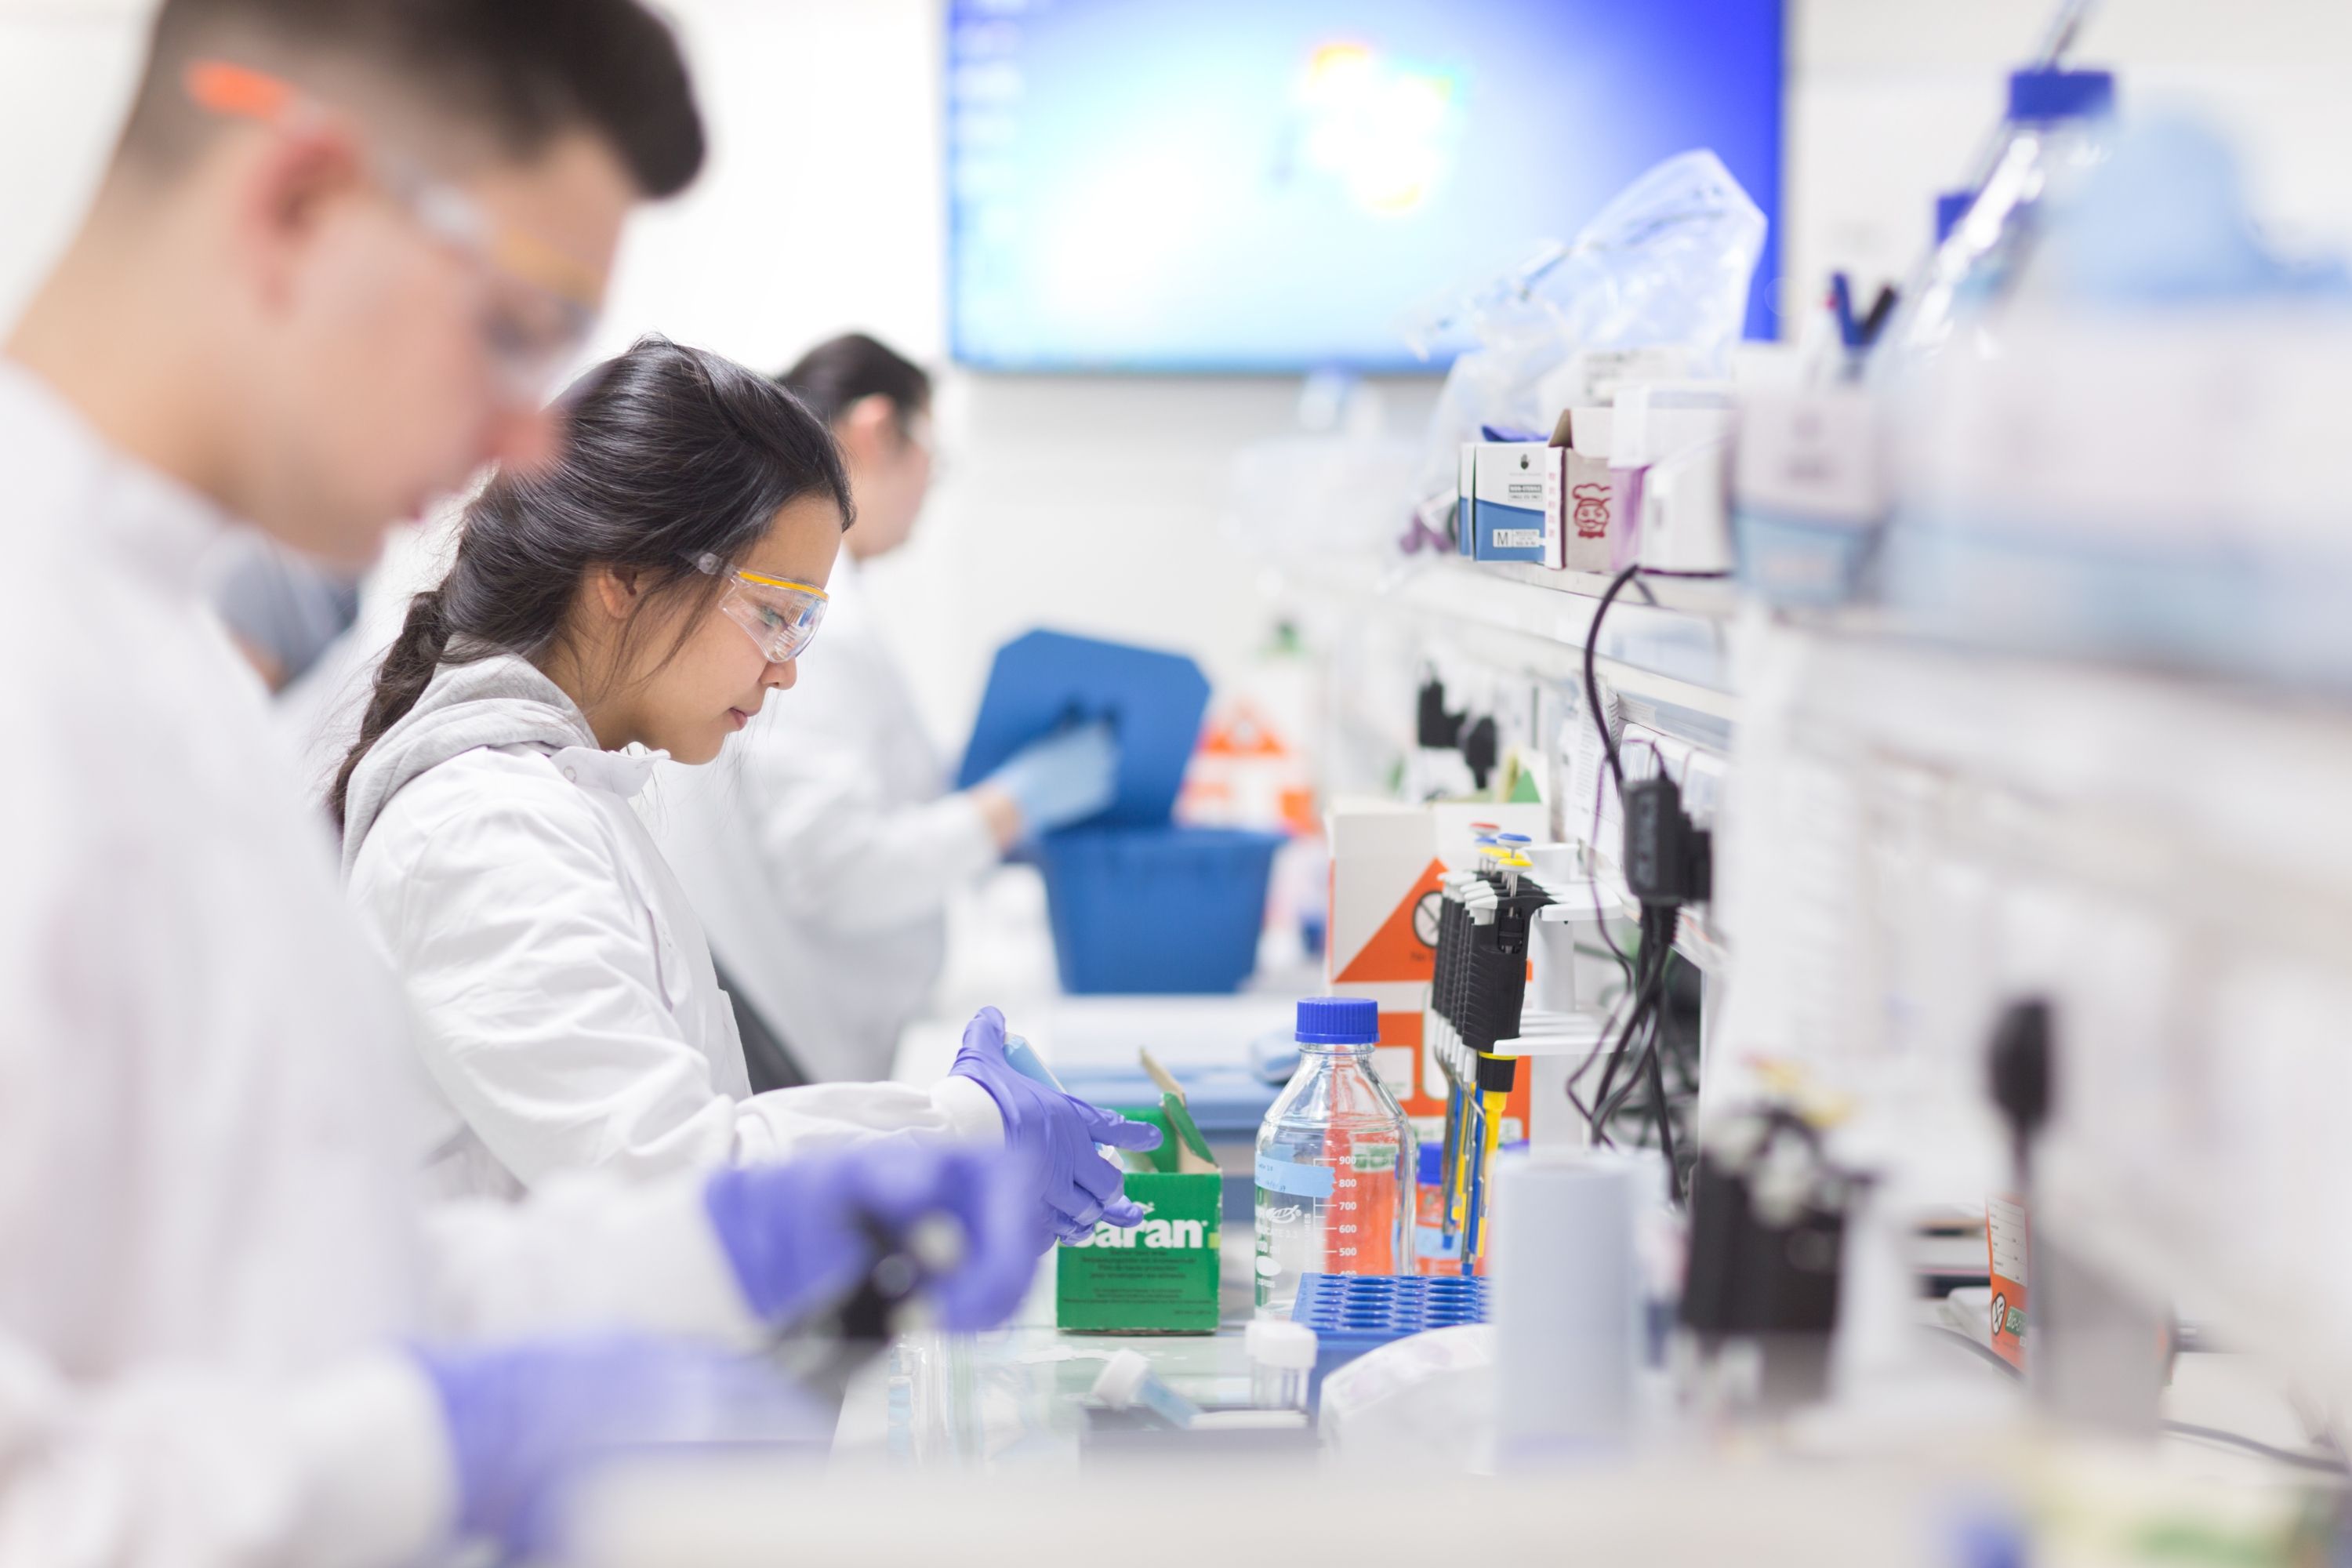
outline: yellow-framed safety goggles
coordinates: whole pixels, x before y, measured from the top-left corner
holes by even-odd
[[[599,314],[604,281],[595,270],[531,233],[494,220],[473,198],[399,150],[363,141],[366,167],[380,188],[425,231],[465,258],[484,279],[488,296],[480,325],[484,344],[509,396],[536,405],[585,347]],[[182,81],[191,101],[207,111],[288,131],[329,120],[329,110],[284,79],[249,67],[217,59],[201,59],[187,66]]]
[[[803,584],[736,569],[715,554],[704,553],[692,563],[699,572],[727,579],[719,609],[745,631],[770,663],[788,663],[804,651],[821,625],[829,599],[824,590]]]

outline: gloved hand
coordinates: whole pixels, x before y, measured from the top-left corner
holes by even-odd
[[[480,1347],[415,1346],[412,1352],[439,1396],[459,1489],[458,1530],[465,1536],[497,1540],[510,1558],[536,1560],[557,1545],[564,1488],[601,1460],[662,1445],[804,1444],[820,1455],[829,1444],[834,1423],[778,1372],[762,1362],[692,1344],[634,1335],[602,1335]]]
[[[1062,731],[1028,744],[985,780],[1012,798],[1021,813],[1024,836],[1035,836],[1086,820],[1106,809],[1116,797],[1120,750],[1108,723],[1099,721]]]
[[[1032,1178],[1039,1183],[1047,1224],[1063,1240],[1081,1241],[1100,1219],[1122,1227],[1136,1226],[1143,1217],[1142,1208],[1123,1196],[1123,1173],[1097,1152],[1097,1143],[1134,1150],[1156,1149],[1162,1138],[1158,1127],[1137,1122],[1034,1081],[1014,1070],[1005,1056],[1005,1022],[999,1009],[983,1007],[968,1025],[951,1072],[975,1079],[992,1098],[1004,1121],[1008,1145],[1032,1163]]]
[[[945,1327],[957,1332],[997,1326],[1018,1306],[1049,1237],[1027,1199],[1029,1185],[1016,1154],[894,1138],[778,1163],[730,1169],[712,1176],[705,1190],[706,1208],[751,1307],[765,1322],[782,1328],[854,1289],[877,1256],[869,1226],[893,1237],[907,1237],[921,1221],[949,1221],[950,1256],[925,1258],[931,1279],[925,1291]]]

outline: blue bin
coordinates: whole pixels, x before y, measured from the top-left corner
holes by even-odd
[[[1062,988],[1071,994],[1217,994],[1235,991],[1255,969],[1274,854],[1286,839],[1279,834],[1218,828],[1164,826],[1079,828],[1048,836],[1038,845]]]

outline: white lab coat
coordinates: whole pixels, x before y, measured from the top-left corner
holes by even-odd
[[[703,769],[664,766],[648,813],[667,855],[701,916],[719,962],[814,1079],[849,1079],[887,1073],[901,1029],[923,1012],[945,962],[945,909],[952,894],[998,861],[999,849],[984,820],[966,795],[946,793],[944,771],[926,735],[902,671],[872,613],[855,562],[845,555],[835,569],[826,619],[791,690],[773,695],[717,763]]]
[[[618,1320],[752,1339],[753,1324],[688,1179],[635,1191],[583,1182],[522,1206],[476,1203],[421,1210],[415,1194],[422,1104],[399,992],[361,937],[337,888],[324,828],[289,784],[257,683],[209,613],[203,570],[226,522],[194,495],[114,453],[38,380],[0,360],[0,547],[18,590],[0,625],[0,730],[13,743],[0,787],[0,1563],[383,1563],[411,1560],[446,1527],[455,1485],[435,1393],[397,1344],[417,1334],[464,1336]]]
[[[353,774],[343,848],[351,897],[408,986],[419,1016],[418,1045],[437,1093],[435,1173],[439,1190],[511,1197],[562,1172],[599,1167],[634,1177],[781,1157],[886,1134],[1002,1141],[1002,1117],[976,1082],[950,1077],[927,1091],[898,1083],[834,1084],[751,1095],[731,1005],[718,984],[697,916],[630,803],[653,773],[659,753],[603,752],[575,704],[547,677],[520,658],[503,655],[442,667],[416,705],[373,747]]]

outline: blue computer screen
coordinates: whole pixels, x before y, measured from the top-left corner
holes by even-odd
[[[950,339],[960,362],[998,370],[1276,370],[1412,367],[1402,324],[1444,291],[1516,265],[1539,239],[1570,237],[1616,192],[1662,157],[1701,145],[1715,150],[1773,222],[1747,321],[1749,336],[1769,337],[1777,265],[1782,63],[1780,0],[950,0],[947,117]]]

